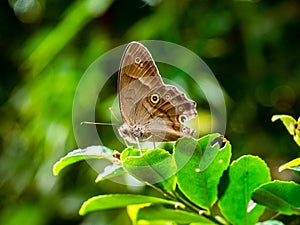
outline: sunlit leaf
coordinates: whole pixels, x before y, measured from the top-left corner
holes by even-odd
[[[110,149],[104,146],[90,146],[84,149],[77,149],[69,153],[64,157],[62,158],[57,162],[55,164],[53,167],[53,173],[55,176],[58,175],[61,170],[70,165],[83,160],[92,159],[99,159],[104,158],[112,162],[113,160],[113,150]]]
[[[273,181],[263,185],[256,189],[253,193],[252,197],[254,201],[271,209],[280,213],[288,215],[300,215],[300,185],[294,182],[277,181]]]
[[[89,212],[99,210],[118,208],[125,207],[129,205],[144,204],[164,204],[175,205],[178,203],[177,202],[160,198],[148,196],[139,195],[125,194],[110,194],[108,195],[102,195],[93,197],[84,202],[79,211],[80,215],[83,215]]]
[[[258,157],[249,155],[241,157],[230,165],[228,176],[228,186],[225,191],[219,202],[219,206],[225,218],[233,224],[237,224],[250,225],[255,224],[258,220],[259,216],[263,213],[264,207],[257,205],[251,204],[251,195],[254,190],[262,184],[270,181],[270,173],[269,169],[264,161]]]
[[[219,134],[215,134],[211,135],[208,135],[197,141],[191,138],[186,137],[178,140],[175,146],[174,155],[179,172],[177,173],[178,181],[177,181],[180,189],[191,201],[205,209],[210,209],[211,207],[217,199],[219,181],[224,171],[229,165],[231,154],[231,146],[229,142],[226,143],[224,147],[220,149],[220,146],[216,143],[212,143],[212,141],[219,137]]]
[[[175,209],[169,209],[162,207],[155,207],[149,206],[151,207],[146,207],[139,210],[138,214],[137,219],[138,220],[157,221],[155,220],[164,221],[171,221],[175,222],[179,224],[200,223],[204,225],[207,224],[216,224],[204,216],[203,216],[196,213],[192,213],[181,210]]]
[[[300,116],[297,123],[297,128],[295,130],[294,139],[296,143],[300,146]]]
[[[97,182],[112,178],[113,177],[121,175],[125,173],[124,169],[123,169],[122,165],[114,163],[114,164],[109,165],[105,167],[103,172],[99,173],[97,177],[95,182]]]
[[[279,119],[282,121],[288,131],[293,137],[295,142],[300,146],[300,117],[299,117],[297,122],[293,117],[286,115],[274,115],[272,118],[272,120],[273,122]]]
[[[141,155],[139,150],[132,149],[128,148],[122,152],[121,159],[123,166],[127,172],[141,181],[143,181],[149,184],[154,184],[162,188],[167,191],[171,192],[175,189],[176,181],[176,176],[175,178],[176,170],[176,166],[175,161],[169,152],[163,149],[156,149],[148,150]]]
[[[127,211],[128,215],[131,220],[133,224],[134,225],[138,224],[137,223],[137,217],[139,210],[143,208],[151,205],[151,203],[147,203],[143,204],[131,205],[127,206]]]
[[[125,157],[132,156],[137,156],[137,157],[141,155],[141,150],[135,149],[132,147],[127,147],[126,150],[125,148],[121,154],[120,159],[122,162],[127,158]]]
[[[294,133],[296,121],[292,116],[286,115],[274,115],[271,120],[273,121],[271,122],[273,122],[279,119],[281,120],[288,131],[291,135],[294,135]]]
[[[282,171],[288,169],[299,171],[300,171],[300,158],[297,158],[293,160],[280,166],[278,170],[279,170],[280,173]]]

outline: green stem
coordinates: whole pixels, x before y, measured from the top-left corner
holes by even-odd
[[[147,185],[151,187],[162,194],[164,196],[170,199],[175,200],[171,198],[174,196],[169,194],[171,193],[166,192],[162,189],[159,188],[154,185],[147,182],[145,182],[146,184]]]
[[[205,210],[194,205],[190,202],[178,194],[179,193],[174,192],[173,194],[176,196],[176,200],[179,200],[186,205],[191,209],[197,213],[197,214],[201,214],[200,213],[200,211],[204,211]],[[210,213],[212,215],[208,215],[202,214],[201,215],[211,220],[217,224],[222,225],[223,225],[222,223],[214,218],[212,214],[212,209],[209,210],[211,210]]]
[[[174,192],[170,193],[165,191],[164,190],[159,188],[152,184],[148,183],[145,183],[149,186],[161,193],[166,197],[170,199],[171,200],[183,203],[185,205],[190,208],[190,209],[198,214],[200,214],[198,213],[204,209],[198,207],[194,205],[190,202],[178,194],[179,193]],[[211,214],[210,216],[204,214],[203,216],[211,220],[217,224],[222,225],[224,225],[219,221],[217,220],[212,216],[212,208],[210,212]]]
[[[194,205],[184,198],[177,193],[175,192],[173,193],[176,199],[176,200],[180,201],[186,205],[192,210],[198,213],[199,213],[200,210],[203,210]]]

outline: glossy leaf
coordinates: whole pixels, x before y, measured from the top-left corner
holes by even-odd
[[[297,158],[287,163],[280,166],[278,170],[279,170],[280,173],[282,171],[288,169],[299,171],[300,171],[300,158]]]
[[[271,122],[274,122],[279,119],[281,120],[288,131],[291,135],[294,135],[294,133],[296,121],[292,116],[286,115],[274,115],[271,120],[273,121]]]
[[[137,220],[158,221],[167,221],[174,222],[179,224],[200,223],[204,225],[207,224],[216,224],[204,216],[194,213],[192,213],[181,210],[175,209],[169,209],[162,207],[153,207],[149,206],[151,207],[146,207],[139,210],[137,217]]]
[[[214,134],[212,135],[208,135],[202,138],[197,141],[189,137],[185,137],[177,141],[174,152],[175,161],[179,170],[177,174],[178,180],[178,185],[180,189],[186,196],[191,201],[205,209],[210,209],[217,199],[219,181],[224,171],[229,165],[231,154],[231,146],[229,142],[226,143],[224,147],[220,149],[219,144],[212,144],[210,143],[221,135],[217,134]]]
[[[295,142],[300,146],[300,116],[298,119],[298,121],[297,121],[292,117],[288,115],[274,115],[272,118],[272,120],[273,122],[279,119],[282,121],[288,131],[293,137]]]
[[[126,147],[128,148],[124,149],[122,153],[121,154],[120,159],[122,162],[127,158],[125,157],[132,156],[140,156],[141,154],[141,150],[135,149],[132,147]]]
[[[103,180],[107,179],[124,174],[125,172],[122,166],[122,165],[113,163],[115,164],[112,164],[105,167],[103,172],[98,174],[98,175],[95,182],[103,181]]]
[[[300,146],[300,116],[297,123],[297,129],[295,131],[294,139],[296,143]]]
[[[129,217],[132,222],[133,225],[139,224],[137,222],[137,217],[139,210],[145,207],[147,207],[151,205],[151,203],[147,203],[143,204],[129,205],[127,207],[127,213]]]
[[[233,224],[237,224],[250,225],[255,224],[258,220],[259,216],[263,213],[264,207],[257,205],[251,201],[251,195],[254,190],[262,184],[270,181],[270,173],[269,169],[264,161],[258,157],[249,155],[242,157],[235,161],[230,165],[228,176],[228,184],[227,188],[224,193],[219,202],[219,206],[223,214],[228,221]]]
[[[171,192],[175,189],[176,181],[176,176],[175,178],[176,170],[176,165],[174,160],[170,153],[163,149],[158,149],[148,150],[144,153],[140,155],[140,150],[128,149],[122,153],[121,158],[124,167],[127,172],[133,176],[141,181],[145,182],[149,184],[154,184],[167,191]],[[139,154],[137,157],[137,152]]]
[[[108,195],[102,195],[93,197],[84,202],[80,209],[79,214],[83,215],[89,212],[99,210],[109,209],[125,207],[129,205],[144,204],[164,204],[175,205],[178,203],[177,202],[160,198],[148,196],[139,195],[125,194],[110,194]]]
[[[253,200],[256,202],[282,214],[291,215],[295,214],[300,215],[300,185],[294,182],[276,181],[271,182],[261,186],[255,190],[252,196]]]
[[[66,155],[66,156],[62,158],[57,162],[55,164],[53,167],[53,173],[56,177],[57,176],[61,170],[70,165],[83,160],[94,159],[100,159],[104,158],[112,162],[113,160],[113,150],[110,149],[104,146],[90,146],[84,149],[78,149],[71,152]]]

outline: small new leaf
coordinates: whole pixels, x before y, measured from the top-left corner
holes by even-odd
[[[77,149],[69,153],[58,161],[53,167],[53,173],[56,177],[57,176],[61,170],[70,165],[80,161],[91,159],[99,159],[104,158],[112,162],[113,160],[113,150],[110,149],[104,146],[90,146],[84,149]]]
[[[300,158],[297,158],[287,163],[280,166],[278,170],[279,170],[279,172],[283,171],[284,170],[289,169],[297,171],[300,171]]]
[[[274,115],[272,118],[272,122],[273,122],[279,119],[281,120],[290,134],[291,135],[293,136],[294,140],[297,144],[299,147],[300,145],[300,116],[298,119],[298,121],[297,121],[292,117],[288,115]]]
[[[123,165],[116,164],[112,164],[105,167],[103,172],[99,173],[97,177],[95,182],[103,181],[104,180],[117,176],[124,174],[125,172],[122,166]]]
[[[294,135],[294,133],[296,121],[292,116],[286,115],[273,115],[272,119],[271,117],[272,122],[274,122],[279,119],[281,120],[288,131],[291,135]]]

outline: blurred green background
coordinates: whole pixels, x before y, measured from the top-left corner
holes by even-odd
[[[67,168],[57,177],[52,176],[52,166],[61,157],[77,147],[72,128],[72,104],[78,82],[90,64],[102,54],[111,49],[134,40],[162,40],[176,43],[190,49],[202,58],[212,70],[223,88],[226,96],[227,110],[227,127],[226,136],[233,146],[233,160],[244,154],[253,154],[262,157],[270,166],[273,178],[285,180],[296,179],[290,171],[278,173],[277,170],[280,165],[298,156],[299,149],[280,122],[271,123],[272,114],[288,114],[298,118],[300,110],[300,2],[295,0],[277,1],[212,1],[130,0],[79,0],[75,1],[41,0],[10,0],[0,2],[0,44],[1,48],[0,119],[0,224],[10,225],[79,224],[131,224],[125,209],[96,212],[81,218],[77,213],[84,200],[97,194],[134,192],[146,194],[152,191],[144,187],[138,190],[108,181],[95,185],[96,172],[85,162]],[[116,80],[115,76],[101,98],[110,99],[116,97]],[[97,120],[107,121],[108,105],[98,103]],[[121,143],[116,143],[114,135],[105,135],[105,144],[111,148],[122,149]],[[200,114],[205,112],[205,103],[198,103]],[[193,98],[199,94],[192,89],[187,91]],[[281,217],[288,225],[292,217]],[[111,128],[101,127],[98,133],[105,132]],[[175,73],[169,80],[178,77],[181,73]]]

